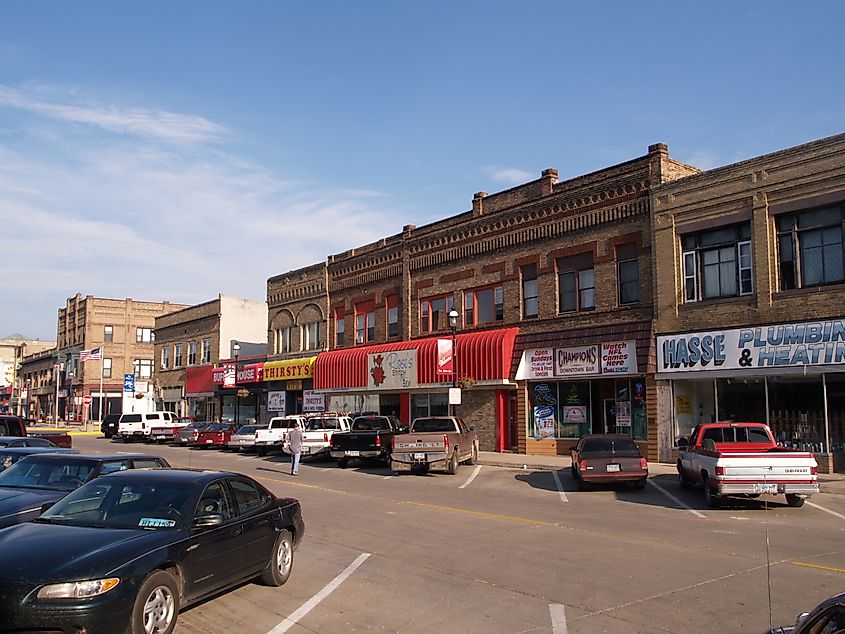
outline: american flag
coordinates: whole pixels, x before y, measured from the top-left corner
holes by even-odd
[[[79,361],[84,362],[90,360],[98,360],[102,358],[102,350],[100,347],[88,350],[82,350],[80,353]]]

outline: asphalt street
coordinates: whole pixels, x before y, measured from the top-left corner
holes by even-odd
[[[344,471],[330,462],[304,461],[298,477],[290,477],[287,457],[178,447],[119,443],[93,436],[74,436],[74,447],[83,451],[149,453],[163,456],[175,466],[231,470],[254,476],[276,494],[300,499],[307,531],[288,584],[276,589],[249,583],[182,612],[176,630],[178,634],[236,632],[240,634],[370,632],[547,632],[562,633],[635,632],[764,632],[771,622],[784,625],[828,596],[842,591],[845,583],[845,495],[822,493],[800,509],[786,507],[783,497],[765,496],[715,510],[705,507],[701,492],[681,490],[672,475],[654,475],[645,490],[604,488],[580,493],[568,470],[540,471],[463,466],[456,477],[443,474],[393,476],[386,468],[354,463]]]

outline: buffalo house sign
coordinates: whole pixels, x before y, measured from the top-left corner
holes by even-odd
[[[742,372],[753,372],[757,370],[813,366],[845,365],[845,319],[827,320],[702,332],[657,336],[658,373],[671,373],[734,370]]]
[[[368,355],[368,385],[374,389],[401,390],[417,387],[417,350],[403,350],[372,353]]]
[[[636,342],[632,340],[573,347],[532,349],[524,351],[516,375],[516,380],[525,380],[572,377],[592,377],[606,375],[635,375],[638,371],[636,353]]]

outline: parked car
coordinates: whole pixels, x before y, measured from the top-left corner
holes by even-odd
[[[421,417],[412,421],[409,432],[405,434],[395,434],[392,439],[391,468],[398,472],[419,469],[425,471],[433,469],[442,470],[451,475],[456,474],[460,463],[475,464],[478,456],[478,438],[473,428],[466,425],[461,418],[449,416],[441,417]]]
[[[594,434],[583,436],[571,450],[571,472],[578,482],[578,490],[586,490],[594,483],[610,483],[627,482],[642,490],[645,486],[648,474],[648,465],[639,448],[630,436],[619,434]]]
[[[2,436],[0,439],[0,447],[6,448],[21,447],[41,447],[56,448],[59,446],[49,440],[44,438],[32,437]]]
[[[166,411],[157,411],[159,412],[137,413],[124,413],[119,420],[118,425],[118,433],[125,442],[130,442],[134,440],[149,440],[150,434],[153,427],[172,424],[176,417],[172,412]]]
[[[121,415],[119,414],[109,414],[104,417],[100,427],[100,430],[103,434],[105,438],[109,439],[117,434],[119,420]]]
[[[330,456],[336,460],[339,467],[346,468],[349,460],[362,458],[381,461],[390,465],[390,455],[393,436],[397,433],[403,433],[408,430],[400,424],[399,420],[391,416],[372,415],[354,418],[350,432],[335,433],[331,439]]]
[[[28,435],[30,438],[47,440],[54,444],[55,446],[68,449],[72,447],[72,436],[64,431],[40,431],[36,430],[34,431],[30,428]]]
[[[254,448],[255,438],[255,434],[259,427],[258,425],[244,425],[234,432],[229,439],[228,446],[229,449],[236,452]]]
[[[24,419],[17,416],[6,414],[0,414],[0,436],[15,436],[22,437],[27,436],[27,429]]]
[[[770,629],[766,634],[833,634],[845,632],[845,593],[832,596],[821,603],[809,612],[804,612],[798,615],[794,626],[781,626]]]
[[[5,436],[43,438],[51,441],[57,446],[67,448],[71,448],[72,442],[71,436],[62,431],[56,430],[40,430],[36,427],[28,431],[26,419],[10,414],[0,414],[0,436]]]
[[[191,445],[195,444],[200,431],[213,423],[205,421],[196,421],[187,425],[179,430],[177,443],[181,445]]]
[[[165,421],[151,426],[149,437],[150,441],[160,444],[178,440],[180,430],[186,427],[195,420],[188,417],[173,417],[169,422]]]
[[[271,418],[267,426],[257,429],[255,436],[255,444],[256,450],[259,456],[265,456],[271,448],[282,449],[285,443],[288,429],[293,427],[297,422],[303,430],[308,421],[305,416],[293,415],[292,416],[276,417]]]
[[[206,427],[198,432],[198,436],[195,442],[196,446],[201,448],[214,447],[226,447],[232,435],[236,430],[236,425],[233,423],[216,423]]]
[[[11,630],[42,631],[161,633],[173,631],[180,609],[260,576],[265,585],[280,586],[288,580],[293,568],[294,553],[303,538],[304,528],[299,501],[289,498],[278,498],[253,479],[234,473],[176,470],[118,472],[89,482],[64,498],[35,521],[0,531],[0,548],[5,562],[0,572],[0,623]]]
[[[72,449],[45,447],[10,447],[0,448],[0,473],[21,459],[29,455],[45,453],[65,453],[78,454],[78,450]]]
[[[802,506],[806,498],[819,492],[817,463],[811,452],[789,449],[778,446],[768,426],[758,422],[724,422],[701,424],[695,427],[689,439],[680,438],[677,467],[681,489],[697,485],[702,487],[706,503],[711,507],[719,507],[725,496],[734,495],[756,497],[762,494],[785,494],[787,505],[794,507]]]
[[[328,456],[332,437],[334,433],[350,431],[353,420],[348,416],[333,414],[322,414],[308,417],[303,434],[301,456]],[[289,445],[286,441],[282,449],[286,453],[290,453]]]
[[[41,514],[43,510],[86,482],[105,474],[130,469],[166,468],[170,466],[164,458],[140,454],[118,454],[112,455],[55,453],[49,452],[24,457],[0,473],[0,528],[31,520]]]

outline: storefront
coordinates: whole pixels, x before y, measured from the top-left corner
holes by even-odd
[[[268,420],[266,407],[267,391],[263,381],[264,361],[241,364],[224,363],[220,372],[214,372],[215,382],[219,380],[218,389],[221,416],[221,420],[227,420],[242,424],[251,424],[262,423]]]
[[[717,421],[764,421],[769,425],[778,441],[783,445],[826,454],[836,454],[838,465],[845,453],[845,319],[790,323],[715,331],[681,333],[657,336],[657,379],[668,383],[667,402],[661,404],[672,427],[666,435],[673,441],[688,434],[697,423]]]
[[[509,379],[517,328],[509,328],[457,335],[455,356],[453,360],[451,337],[422,339],[320,353],[317,357],[314,384],[315,390],[326,395],[328,410],[355,413],[370,412],[397,416],[404,424],[419,416],[449,415],[449,395],[454,373],[456,381],[461,388],[461,403],[455,406],[455,414],[461,417],[479,433],[482,451],[502,451],[509,446],[510,396],[516,385]]]
[[[317,407],[323,402],[322,398],[315,399],[313,393],[313,381],[317,355],[303,358],[274,361],[269,361],[264,364],[264,379],[267,391],[267,411],[270,416],[278,416],[301,413],[305,411],[325,411],[325,403],[321,409]]]
[[[651,330],[650,321],[635,324],[526,335],[520,337],[517,344],[520,355],[516,375],[524,397],[525,452],[531,454],[567,454],[577,438],[590,433],[620,433],[632,436],[647,455],[649,448],[649,429],[647,409],[647,376]],[[533,347],[540,342],[547,343],[542,347]]]
[[[185,390],[186,410],[185,415],[194,417],[201,421],[212,421],[219,420],[219,411],[216,393],[218,383],[222,384],[223,376],[223,369],[209,365],[186,367],[186,381]]]

